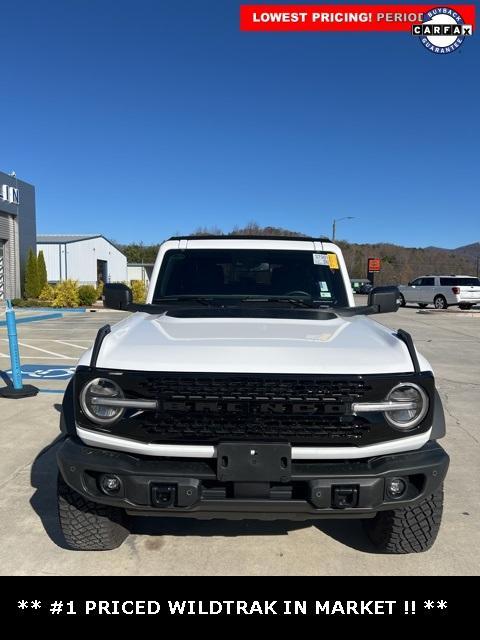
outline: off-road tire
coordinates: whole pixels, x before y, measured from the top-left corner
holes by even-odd
[[[58,512],[61,529],[68,547],[75,550],[88,550],[97,551],[114,549],[120,546],[129,533],[128,529],[124,526],[125,514],[122,509],[100,504],[86,499],[67,485],[59,473],[57,484]]]
[[[394,554],[419,553],[428,550],[434,543],[438,533],[441,521],[443,509],[443,484],[438,490],[415,505],[401,508],[390,511],[379,512],[376,517],[370,520],[364,520],[363,523],[369,537],[379,552]]]
[[[448,306],[447,302],[444,296],[442,295],[437,295],[434,299],[434,304],[435,308],[440,309],[446,309]]]

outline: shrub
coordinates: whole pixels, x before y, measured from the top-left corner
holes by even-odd
[[[38,253],[37,260],[37,268],[38,286],[38,290],[40,295],[47,283],[47,271],[43,252],[42,250]]]
[[[96,287],[89,285],[83,285],[78,288],[79,302],[80,306],[91,306],[97,300],[98,296]]]
[[[39,300],[40,299],[28,299],[18,298],[12,300],[12,305],[17,308],[40,307],[47,307],[51,306],[51,302]]]
[[[58,283],[55,288],[55,294],[53,304],[54,307],[79,307],[79,291],[77,281],[69,279]]]
[[[37,298],[40,292],[38,273],[38,266],[37,257],[33,250],[29,248],[25,270],[25,277],[24,290],[26,298]]]
[[[146,288],[145,283],[141,280],[131,280],[131,286],[133,297],[133,302],[141,304],[145,303],[146,297]]]
[[[55,298],[55,289],[52,285],[46,284],[42,289],[39,296],[39,300],[48,303],[53,303],[53,302]]]

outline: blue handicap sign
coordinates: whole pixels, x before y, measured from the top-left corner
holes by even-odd
[[[25,364],[21,366],[21,374],[23,379],[34,379],[38,380],[42,379],[47,380],[69,380],[73,375],[75,371],[75,366],[57,367],[47,364]],[[5,372],[11,377],[12,373],[11,369]]]

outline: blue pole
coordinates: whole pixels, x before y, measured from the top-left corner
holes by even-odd
[[[18,346],[18,339],[16,325],[15,313],[10,300],[6,300],[6,322],[9,345],[13,386],[15,390],[20,390],[23,388],[20,358]]]
[[[0,387],[0,397],[7,398],[22,398],[34,396],[38,393],[39,389],[32,385],[23,385],[17,334],[15,313],[10,300],[6,300],[6,323],[10,354],[12,376],[12,385],[8,384],[4,387]]]

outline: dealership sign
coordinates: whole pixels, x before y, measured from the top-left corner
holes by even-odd
[[[368,258],[368,272],[372,273],[375,272],[379,272],[381,269],[381,262],[379,258]]]
[[[19,189],[14,187],[10,186],[5,184],[1,186],[0,195],[3,201],[7,202],[11,204],[18,205],[19,203]]]

